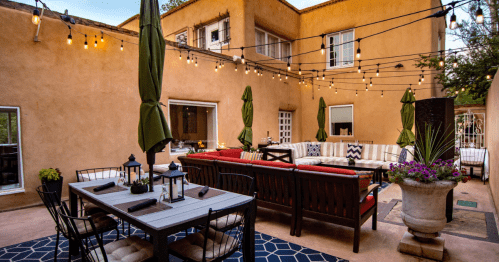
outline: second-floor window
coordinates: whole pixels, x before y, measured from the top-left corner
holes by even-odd
[[[354,30],[347,30],[349,31],[344,31],[327,35],[326,41],[327,41],[328,52],[327,59],[327,68],[331,69],[343,67],[349,67],[354,65]]]
[[[199,48],[211,50],[211,51],[220,53],[222,47],[230,43],[230,22],[229,18],[225,18],[212,24],[200,27],[196,31],[197,39],[195,42]]]
[[[284,41],[288,41],[286,39],[280,38],[265,31],[260,29],[255,29],[255,45],[257,45],[256,50],[257,53],[264,55],[286,62],[288,61],[288,57],[291,56],[291,43]]]
[[[187,45],[187,31],[185,31],[176,35],[175,40],[177,43]]]

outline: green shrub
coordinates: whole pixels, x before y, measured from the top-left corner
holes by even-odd
[[[43,182],[56,181],[60,179],[61,172],[60,171],[58,168],[54,169],[52,168],[48,168],[50,169],[41,169],[39,172],[39,179]]]

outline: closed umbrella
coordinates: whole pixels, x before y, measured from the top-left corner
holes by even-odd
[[[247,86],[241,99],[245,102],[244,103],[242,109],[242,115],[243,121],[245,126],[241,133],[239,134],[238,139],[244,146],[248,151],[252,144],[252,133],[253,111],[253,103],[251,87]]]
[[[140,106],[140,117],[138,131],[138,141],[142,150],[147,153],[147,161],[149,165],[149,171],[150,191],[153,192],[153,166],[155,162],[155,154],[163,150],[168,143],[173,139],[159,101],[161,97],[163,71],[165,52],[165,43],[160,22],[159,5],[157,0],[141,0],[140,21],[139,58],[139,91],[142,102]]]
[[[410,92],[410,89],[407,89],[404,95],[401,100],[403,104],[401,111],[401,115],[403,128],[397,142],[401,148],[403,148],[408,145],[414,145],[415,141],[415,136],[412,130],[414,123],[414,116],[415,108],[413,104],[416,100],[412,92]]]
[[[319,103],[319,108],[318,112],[317,117],[319,128],[319,129],[316,135],[316,139],[320,142],[322,142],[326,141],[327,137],[328,137],[326,132],[324,128],[325,128],[325,113],[326,105],[324,100],[323,97],[321,97]]]

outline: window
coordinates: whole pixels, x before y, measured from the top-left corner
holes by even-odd
[[[20,111],[19,107],[0,107],[0,195],[20,192],[24,192],[22,164],[20,125]]]
[[[185,31],[176,35],[176,39],[175,37],[177,43],[187,45],[187,31]]]
[[[197,34],[197,38],[195,42],[199,48],[211,50],[211,51],[221,53],[222,46],[230,44],[230,22],[229,18],[225,18],[216,22],[212,24],[200,27],[196,30]]]
[[[354,30],[349,30],[351,31],[346,31],[328,35],[326,39],[327,43],[327,47],[329,51],[329,55],[327,57],[328,65],[328,69],[344,67],[349,67],[354,65]]]
[[[199,149],[217,149],[217,104],[215,103],[200,102],[176,100],[169,100],[169,114],[170,126],[173,139],[170,145],[170,154],[183,154],[192,149],[196,151]]]
[[[279,111],[279,140],[281,144],[291,143],[292,131],[292,112],[284,111]]]
[[[339,106],[329,106],[330,131],[330,136],[353,136],[353,105],[341,105]]]
[[[291,43],[287,42],[283,43],[287,39],[283,39],[273,35],[260,29],[255,29],[255,45],[257,45],[256,50],[257,53],[271,57],[286,62],[288,61],[288,57],[291,56]]]

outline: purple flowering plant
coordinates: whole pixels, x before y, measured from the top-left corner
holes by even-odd
[[[439,158],[446,152],[453,149],[455,142],[450,138],[452,134],[448,129],[443,131],[448,135],[438,136],[440,128],[435,129],[430,125],[425,125],[424,132],[424,136],[419,132],[419,137],[425,138],[417,141],[413,152],[407,151],[420,161],[414,161],[397,164],[390,164],[390,170],[387,172],[390,177],[390,182],[401,182],[406,178],[420,182],[427,183],[444,180],[459,182],[466,182],[470,179],[465,170],[459,171],[454,165],[453,159],[445,161]]]

